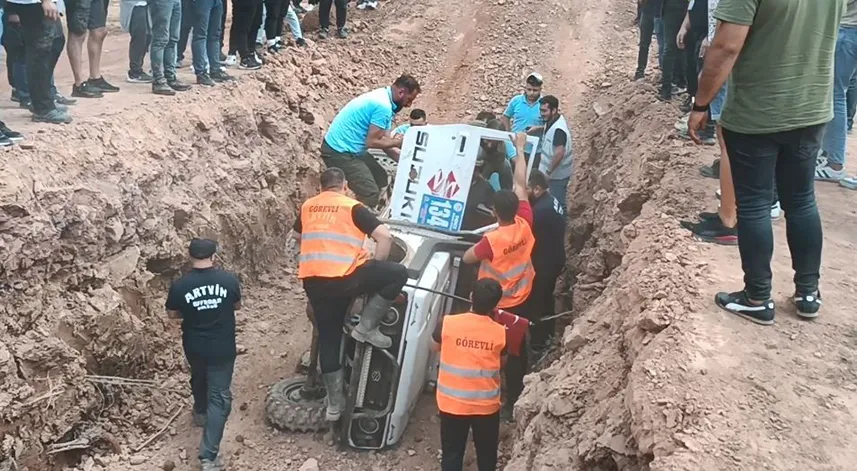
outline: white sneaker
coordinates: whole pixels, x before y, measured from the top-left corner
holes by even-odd
[[[225,66],[232,67],[238,64],[238,59],[236,55],[228,55],[226,59],[223,63]]]
[[[840,186],[844,187],[845,188],[853,190],[857,190],[857,177],[845,177],[839,181]]]
[[[690,114],[688,113],[680,118],[675,122],[674,127],[679,133],[686,134],[688,133],[688,121]]]
[[[307,4],[307,5],[303,7],[306,12],[309,12],[314,10],[315,6],[311,4]]]
[[[832,168],[826,163],[822,166],[816,165],[815,175],[815,180],[820,181],[837,182],[841,180],[846,177],[844,169],[836,170]]]
[[[781,206],[779,201],[776,201],[771,207],[771,219],[774,220],[778,220],[782,215],[782,211]]]

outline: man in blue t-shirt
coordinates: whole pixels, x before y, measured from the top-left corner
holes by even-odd
[[[402,144],[402,135],[390,135],[394,115],[402,109],[411,105],[421,90],[418,81],[408,74],[400,76],[390,87],[380,88],[363,94],[355,98],[339,111],[330,126],[321,146],[321,156],[327,168],[338,167],[345,173],[349,188],[355,193],[356,199],[368,207],[373,208],[378,205],[382,188],[388,184],[387,173],[367,150],[371,148],[381,149],[393,159],[398,160],[398,152]]]
[[[540,115],[540,101],[543,83],[543,78],[540,74],[533,72],[526,77],[524,93],[514,96],[510,101],[501,119],[507,129],[514,133],[521,132],[527,132],[529,128],[539,126],[544,123]],[[527,158],[532,150],[532,145],[528,144],[524,147]]]

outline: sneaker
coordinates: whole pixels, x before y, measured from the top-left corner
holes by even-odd
[[[329,38],[329,30],[326,28],[321,28],[318,33],[318,39],[321,40],[325,40]]]
[[[714,214],[715,217],[710,217],[710,213],[705,213],[700,215],[701,222],[697,223],[693,223],[688,221],[682,221],[681,225],[690,231],[697,238],[705,242],[714,243],[720,245],[737,245],[738,239],[736,228],[729,228],[724,226],[718,215]]]
[[[301,14],[306,14],[309,10],[306,8],[300,5],[293,5],[293,9],[294,8],[296,13],[300,15]]]
[[[113,85],[107,82],[103,77],[104,76],[94,79],[90,78],[87,82],[94,88],[99,90],[104,93],[115,93],[120,91],[120,88]]]
[[[181,59],[177,59],[176,62],[175,66],[178,70],[187,66],[184,61],[184,58],[179,58]]]
[[[0,134],[0,147],[6,147],[13,146],[14,142],[7,136],[1,133]]]
[[[77,103],[77,100],[70,98],[66,97],[59,93],[56,93],[54,97],[55,103],[62,105],[67,105],[65,106],[73,105]]]
[[[265,61],[261,58],[257,52],[254,52],[254,57],[256,62],[260,64],[260,67],[262,64],[263,66]]]
[[[303,8],[305,12],[310,12],[314,10],[315,6],[313,4],[309,4],[305,7],[301,7]]]
[[[271,44],[273,45],[267,46],[267,50],[269,54],[277,54],[280,52],[281,48],[278,44]]]
[[[766,300],[761,304],[751,303],[744,291],[731,293],[721,292],[716,294],[715,299],[715,304],[726,311],[744,318],[752,322],[762,325],[774,325],[775,309],[774,302],[770,299]]]
[[[775,221],[776,220],[780,219],[782,215],[782,211],[781,206],[779,201],[778,201],[771,205],[771,219]]]
[[[829,164],[826,164],[822,166],[816,166],[815,175],[815,180],[818,181],[837,182],[843,179],[846,175],[844,169],[836,170],[830,167]]]
[[[56,109],[62,112],[66,112],[68,111],[68,107],[59,103],[55,102],[54,104]],[[32,102],[27,102],[27,108],[31,113],[35,113],[35,110],[32,104]]]
[[[127,82],[132,83],[153,83],[153,77],[145,72],[133,72],[129,71],[127,75]]]
[[[211,72],[210,76],[215,82],[219,83],[232,82],[236,80],[234,77],[228,74],[222,70]]]
[[[857,177],[846,177],[839,181],[840,186],[852,190],[857,190]]]
[[[669,93],[660,92],[657,96],[657,99],[662,102],[668,102],[672,100],[672,98],[673,94]]]
[[[61,111],[57,108],[46,113],[40,114],[33,114],[32,120],[35,122],[41,122],[55,124],[67,124],[72,122],[72,118],[65,111]]]
[[[804,295],[796,294],[794,295],[793,302],[795,304],[798,316],[803,319],[807,320],[817,318],[819,314],[819,312],[822,302],[820,290],[817,290],[815,294]]]
[[[704,177],[708,178],[719,179],[720,169],[720,159],[715,159],[711,166],[702,166],[700,169],[700,174]]]
[[[633,79],[633,81],[636,81],[641,80],[645,78],[645,74],[644,71],[639,71],[639,70],[635,72]]]
[[[99,89],[95,87],[87,81],[84,81],[80,86],[76,85],[73,85],[72,97],[83,98],[100,98],[103,96],[103,92]]]
[[[239,69],[246,70],[257,70],[262,68],[262,64],[257,61],[254,57],[247,57],[249,58],[242,59],[239,65]]]
[[[671,91],[672,91],[672,95],[679,95],[687,93],[687,90],[686,85],[673,85]]]
[[[296,42],[297,46],[302,47],[307,47],[308,44],[307,43],[304,38],[300,38],[296,40]]]
[[[218,457],[213,460],[203,459],[201,461],[201,465],[202,471],[221,471],[225,469],[222,463]]]
[[[340,39],[347,39],[348,37],[348,32],[347,28],[343,27],[344,28],[339,28],[337,31],[337,37]]]
[[[224,65],[229,67],[236,66],[238,63],[238,59],[236,55],[234,54],[230,54],[222,61]]]
[[[153,82],[152,87],[153,94],[167,96],[172,96],[176,94],[175,90],[166,82]]]
[[[687,113],[691,111],[692,109],[692,97],[688,96],[687,96],[679,107],[680,109],[683,113]]]
[[[680,133],[687,134],[688,132],[688,121],[690,114],[686,113],[676,121],[674,125],[675,130]]]
[[[16,89],[12,89],[10,99],[14,102],[19,102],[21,101],[21,97],[19,95],[17,90]]]
[[[24,139],[23,135],[21,133],[11,130],[4,122],[0,121],[0,134],[4,135],[8,139],[13,142],[18,142]]]
[[[209,74],[199,74],[196,76],[197,84],[204,86],[212,87],[216,85],[215,81],[212,78]]]
[[[169,87],[178,92],[189,91],[192,87],[192,85],[184,82],[176,78],[170,80],[166,80]]]

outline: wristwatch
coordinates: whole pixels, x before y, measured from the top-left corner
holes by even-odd
[[[692,101],[692,111],[697,112],[708,112],[710,109],[710,104],[702,105],[698,105],[696,101],[695,96]]]

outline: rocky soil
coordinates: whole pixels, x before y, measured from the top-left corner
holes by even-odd
[[[243,75],[238,84],[193,92],[168,102],[151,96],[109,97],[101,109],[82,103],[81,119],[57,132],[26,124],[30,145],[0,154],[0,469],[154,470],[195,469],[199,432],[190,426],[187,378],[176,327],[162,315],[166,285],[184,269],[185,247],[192,235],[214,236],[223,244],[222,264],[242,275],[247,299],[239,320],[240,352],[223,452],[232,469],[437,470],[438,428],[433,402],[428,396],[415,412],[405,442],[395,450],[369,454],[333,452],[324,436],[280,434],[263,424],[265,388],[291,372],[309,342],[301,290],[284,255],[284,239],[298,204],[315,190],[321,134],[338,108],[358,93],[389,82],[404,71],[421,78],[425,91],[416,105],[427,110],[431,122],[458,122],[488,108],[500,113],[529,70],[539,70],[573,122],[577,163],[570,205],[569,266],[561,297],[577,311],[552,365],[531,376],[516,412],[517,426],[503,430],[502,463],[510,470],[852,469],[855,426],[854,321],[844,315],[855,302],[854,214],[843,195],[821,187],[819,204],[836,208],[828,244],[838,255],[826,260],[826,318],[813,324],[796,323],[783,308],[777,327],[760,330],[715,311],[709,302],[716,288],[739,284],[735,249],[699,247],[677,225],[701,208],[715,187],[697,178],[696,167],[714,155],[670,136],[676,107],[656,103],[651,83],[629,83],[637,39],[631,5],[593,0],[480,0],[461,2],[388,0],[375,12],[351,11],[352,38],[285,51],[260,72]],[[781,307],[786,307],[788,264],[776,265]],[[85,444],[81,449],[54,453],[58,444]],[[117,384],[116,376],[145,382]]]

